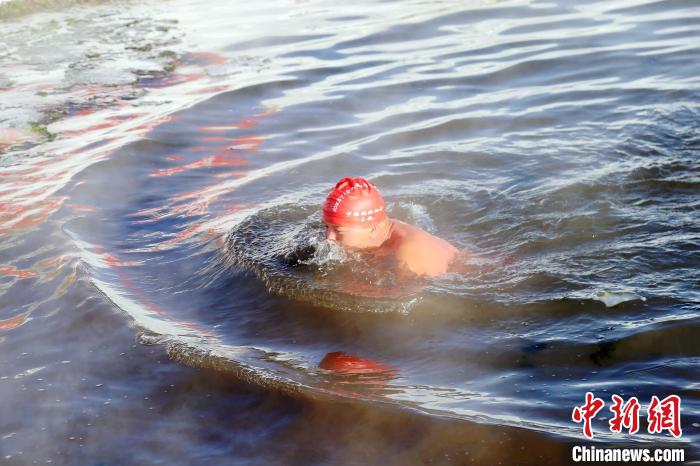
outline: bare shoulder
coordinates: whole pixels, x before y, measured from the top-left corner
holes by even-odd
[[[396,250],[397,257],[400,263],[418,275],[434,276],[446,272],[451,261],[456,257],[458,250],[448,242],[430,234],[419,228],[397,221],[396,228],[401,239]]]

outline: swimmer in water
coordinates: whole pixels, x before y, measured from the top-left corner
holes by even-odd
[[[384,201],[378,190],[373,184],[362,178],[351,178],[347,177],[340,180],[327,196],[323,209],[322,219],[326,229],[326,238],[348,248],[359,249],[385,249],[394,254],[401,267],[419,276],[436,276],[446,272],[458,253],[457,249],[446,241],[430,234],[419,228],[388,217],[384,208]]]

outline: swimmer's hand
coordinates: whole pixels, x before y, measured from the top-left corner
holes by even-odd
[[[317,249],[312,245],[303,245],[305,246],[300,246],[294,250],[286,254],[282,258],[282,260],[285,265],[292,267],[296,267],[303,264],[303,262],[310,260],[314,255]]]

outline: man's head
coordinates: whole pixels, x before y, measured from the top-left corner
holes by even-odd
[[[390,221],[385,213],[383,198],[375,186],[363,178],[346,178],[340,180],[328,194],[323,209],[323,221],[326,226],[326,235],[329,240],[336,241],[342,245],[359,249],[377,247],[386,239]]]

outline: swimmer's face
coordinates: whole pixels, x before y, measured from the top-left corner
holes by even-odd
[[[326,233],[326,238],[330,241],[338,242],[342,246],[359,249],[363,249],[376,246],[376,242],[374,236],[374,230],[376,229],[371,227],[363,229],[343,227],[338,226],[324,222]]]

